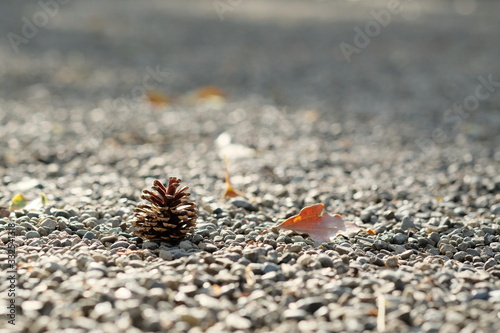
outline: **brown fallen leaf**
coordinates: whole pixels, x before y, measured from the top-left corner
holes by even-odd
[[[305,233],[307,234],[316,241],[329,241],[336,236],[339,235],[350,237],[356,234],[361,229],[353,223],[344,221],[341,216],[337,214],[332,216],[324,211],[324,204],[321,203],[309,206],[302,209],[298,215],[290,217],[277,227],[294,231],[298,233]]]
[[[196,95],[197,99],[209,99],[213,98],[224,99],[226,98],[226,93],[219,88],[215,86],[207,86],[201,88],[197,90]]]
[[[172,99],[160,91],[156,90],[150,90],[146,92],[146,98],[152,105],[157,106],[165,106],[171,104],[172,100]]]
[[[245,197],[242,193],[238,191],[233,188],[230,181],[230,177],[228,167],[228,162],[227,158],[224,159],[225,163],[225,173],[226,189],[222,195],[222,199],[232,198],[237,197]]]

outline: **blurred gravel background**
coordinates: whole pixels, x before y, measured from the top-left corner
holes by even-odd
[[[33,200],[45,192],[51,204],[33,211],[19,210],[0,220],[0,255],[2,267],[0,329],[7,332],[236,332],[337,332],[341,331],[436,332],[500,332],[500,150],[500,45],[498,41],[500,3],[493,1],[401,1],[401,13],[391,15],[391,21],[347,62],[339,46],[343,42],[355,45],[356,30],[375,20],[371,11],[387,10],[390,1],[149,1],[94,1],[59,3],[50,16],[39,5],[54,2],[12,1],[0,3],[0,205],[6,207],[17,192]],[[190,187],[200,210],[197,231],[178,246],[145,242],[133,236],[131,210],[140,200],[140,192],[157,178],[164,181],[175,175]],[[319,244],[304,236],[271,228],[306,206],[322,201],[328,210],[376,232]],[[7,323],[8,290],[6,245],[13,240],[17,247],[16,326]],[[233,184],[247,197],[227,201],[219,199],[225,187],[223,154],[228,152]],[[453,111],[453,106],[473,100],[483,79],[495,82],[479,92],[490,94],[471,111]],[[174,100],[160,108],[143,98],[148,90],[157,90]],[[199,99],[196,92],[203,86],[216,86],[228,95],[224,98]],[[221,145],[221,133],[250,150]],[[213,3],[229,5],[222,20]],[[9,223],[15,223],[15,239],[8,238]]]

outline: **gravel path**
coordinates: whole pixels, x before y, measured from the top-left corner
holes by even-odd
[[[496,41],[500,27],[498,2],[440,1],[429,3],[403,1],[402,13],[391,14],[391,21],[347,62],[339,45],[344,42],[356,47],[356,27],[363,29],[376,21],[372,13],[390,10],[389,2],[291,1],[243,1],[220,17],[210,1],[148,1],[94,1],[59,3],[52,17],[31,36],[23,25],[43,19],[41,4],[27,1],[1,2],[0,12],[0,88],[0,206],[6,206],[18,192],[33,200],[45,192],[50,204],[31,210],[18,210],[0,219],[1,297],[1,332],[288,332],[500,332],[500,82],[500,46]],[[170,175],[181,178],[200,208],[196,232],[178,245],[148,242],[134,236],[130,221],[142,190],[151,186],[154,179],[167,180]],[[331,242],[315,243],[311,238],[273,227],[305,206],[318,202],[364,229],[353,238],[338,237]],[[225,187],[223,154],[228,154],[233,186],[245,194],[245,198],[221,200]],[[153,106],[141,96],[152,88],[174,98],[167,107]],[[226,99],[196,97],[197,88],[214,84],[228,94]],[[11,303],[16,304],[14,327],[6,314]],[[16,264],[12,273],[8,249],[14,247]],[[22,37],[17,52],[8,39]],[[220,144],[229,135],[237,148]]]

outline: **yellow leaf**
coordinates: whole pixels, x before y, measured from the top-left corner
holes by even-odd
[[[12,199],[9,208],[10,211],[12,211],[24,208],[28,202],[25,196],[21,194],[16,194]]]

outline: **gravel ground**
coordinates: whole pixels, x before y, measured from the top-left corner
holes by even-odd
[[[354,45],[355,29],[375,19],[369,12],[388,9],[387,2],[296,1],[244,1],[220,18],[210,1],[152,1],[146,5],[132,1],[93,1],[60,3],[54,16],[15,51],[5,37],[0,42],[0,206],[7,206],[17,192],[33,200],[45,192],[50,204],[33,210],[18,210],[0,219],[1,314],[14,298],[17,307],[14,327],[3,314],[0,329],[7,332],[319,332],[500,332],[500,95],[497,83],[500,79],[500,45],[494,42],[500,28],[497,14],[500,3],[460,1],[410,2],[348,64],[339,47],[342,42]],[[148,242],[135,237],[131,228],[132,210],[140,201],[141,190],[151,186],[154,179],[167,180],[170,175],[181,178],[200,208],[195,233],[178,245]],[[316,243],[309,237],[273,228],[305,206],[317,202],[363,228],[354,238],[336,237],[332,242]],[[18,1],[0,3],[0,32],[23,36],[23,17],[31,20],[43,10],[36,2]],[[233,185],[246,197],[224,201],[224,154],[228,154]],[[176,99],[166,107],[151,106],[140,94],[154,88]],[[214,84],[227,93],[227,99],[197,99],[195,89]],[[15,298],[8,295],[11,287],[7,246],[14,244],[16,251]],[[451,109],[455,103],[468,103],[481,100],[473,111]],[[220,145],[222,132],[238,146]]]

